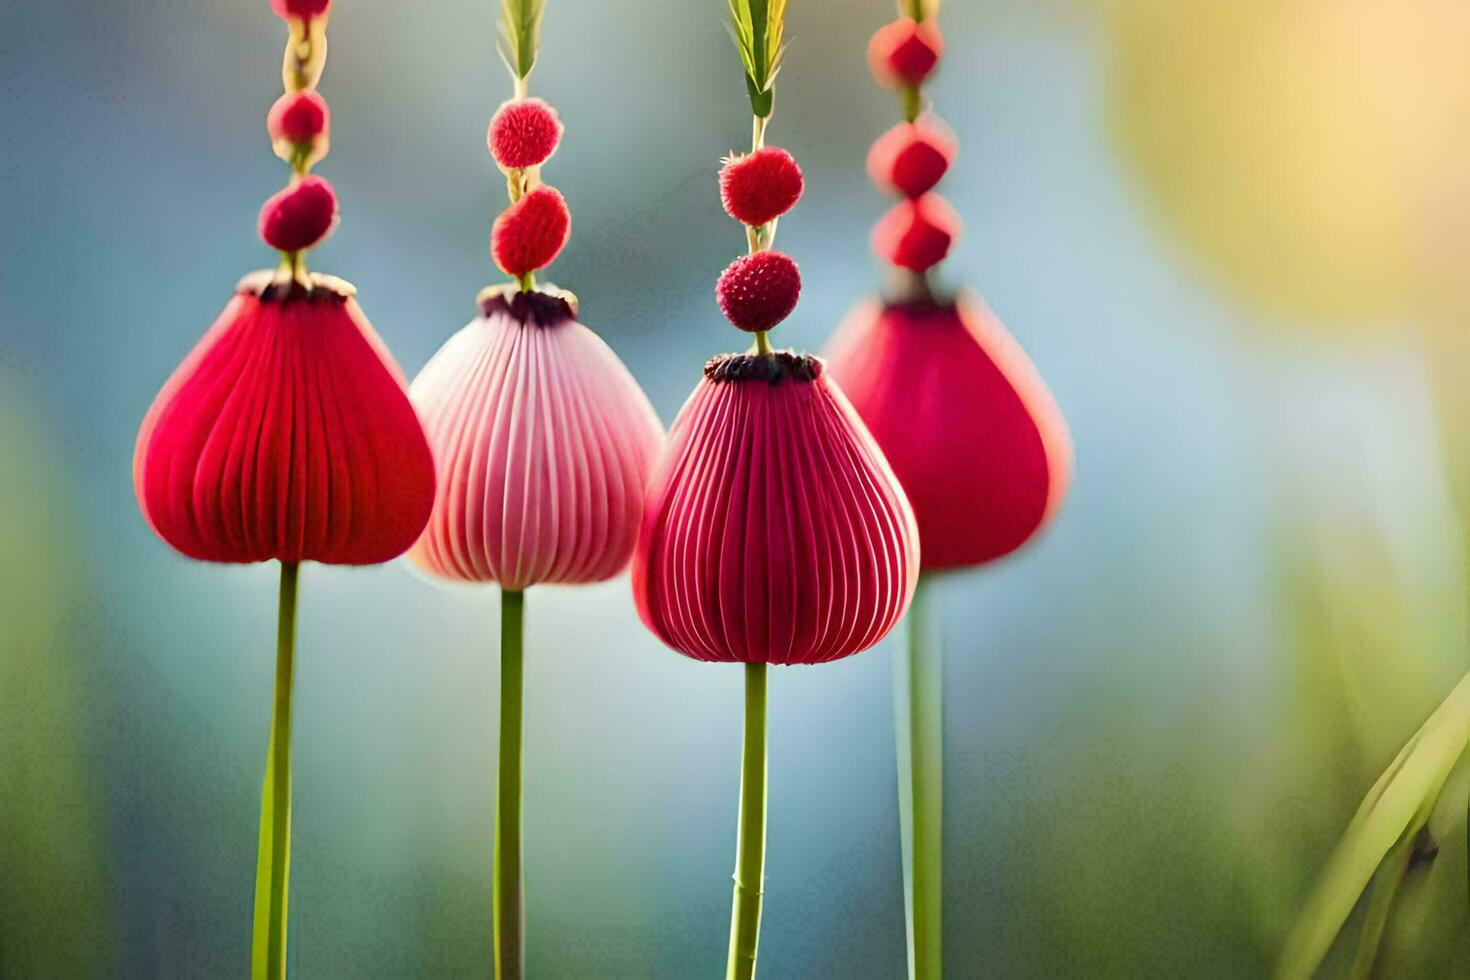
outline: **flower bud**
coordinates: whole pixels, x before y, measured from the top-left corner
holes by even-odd
[[[909,18],[900,18],[880,28],[871,39],[868,53],[870,69],[875,80],[884,87],[916,86],[922,83],[933,70],[943,52],[943,41],[941,33],[931,19],[917,23]]]
[[[551,264],[564,246],[570,233],[570,213],[564,197],[550,185],[541,185],[528,192],[497,217],[492,229],[491,250],[494,261],[508,275],[521,276]]]
[[[875,253],[893,264],[917,272],[922,272],[942,261],[947,255],[961,228],[961,220],[949,203],[937,194],[930,193],[913,200],[901,201],[882,217],[873,229],[871,243]]]
[[[746,155],[733,157],[724,162],[719,174],[720,195],[725,210],[732,217],[750,226],[763,225],[789,211],[803,194],[804,180],[800,167],[789,152],[780,147],[768,146]]]
[[[870,648],[896,625],[912,597],[919,568],[918,533],[903,491],[862,423],[815,358],[778,351],[770,355],[730,355],[712,360],[674,425],[664,460],[652,484],[631,571],[635,605],[644,624],[670,647],[695,660],[795,664],[825,663]]]
[[[314,561],[337,564],[374,564],[395,558],[412,544],[428,520],[434,499],[434,460],[399,369],[364,316],[347,284],[318,274],[308,283],[276,283],[269,272],[247,278],[217,321],[163,387],[141,425],[134,458],[134,485],[142,514],[156,534],[186,557],[213,562]]]
[[[717,283],[716,298],[722,312],[736,328],[752,332],[767,331],[789,316],[796,306],[801,291],[801,280],[797,264],[785,253],[767,250],[738,258],[725,269]]]
[[[924,569],[939,569],[981,564],[1010,553],[1032,538],[1060,508],[1071,478],[1073,450],[1067,426],[1050,392],[1020,345],[977,297],[963,293],[957,303],[862,304],[841,326],[831,342],[829,370],[871,432],[907,493],[918,523]]]
[[[500,167],[507,170],[528,168],[542,164],[555,152],[563,132],[563,126],[555,109],[539,98],[526,98],[504,102],[492,118],[487,132],[487,143],[492,155]]]
[[[325,178],[313,175],[296,181],[269,198],[261,208],[258,223],[258,233],[265,244],[284,252],[294,252],[313,247],[329,235],[338,222],[338,202],[332,186]]]
[[[513,592],[540,583],[575,584],[606,580],[625,569],[638,534],[647,483],[663,443],[663,428],[647,399],[626,367],[599,337],[575,319],[572,306],[553,291],[485,291],[481,315],[449,339],[414,381],[411,390],[438,464],[438,490],[428,527],[408,555],[415,565],[438,577],[465,582],[495,582]]]
[[[910,198],[920,197],[936,185],[950,166],[957,152],[957,144],[952,134],[934,118],[925,116],[915,123],[901,123],[891,128],[875,141],[868,154],[867,165],[871,179],[882,190],[899,193]]]

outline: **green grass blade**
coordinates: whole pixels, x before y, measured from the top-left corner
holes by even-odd
[[[1297,980],[1311,977],[1331,947],[1340,930],[1390,849],[1425,822],[1448,776],[1470,742],[1470,675],[1466,675],[1411,739],[1367,794],[1336,848],[1289,935],[1276,974],[1282,980]]]

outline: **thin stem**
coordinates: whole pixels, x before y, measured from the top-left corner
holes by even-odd
[[[904,5],[906,15],[916,22],[922,21],[926,14],[926,9],[927,5],[926,0],[904,0],[903,7]]]
[[[493,933],[495,974],[503,980],[523,977],[524,972],[524,909],[522,887],[523,663],[523,591],[502,591],[501,616],[501,659],[498,788],[495,821],[493,875]]]
[[[1350,974],[1353,980],[1367,980],[1372,977],[1382,939],[1397,893],[1410,864],[1415,834],[1411,827],[1390,852],[1383,866],[1379,870],[1372,888]]]
[[[764,663],[747,663],[745,667],[745,706],[738,836],[729,950],[727,964],[727,980],[749,980],[755,973],[763,893],[767,812],[766,686],[768,666]]]
[[[904,117],[907,122],[912,123],[919,117],[922,106],[922,96],[921,89],[914,85],[905,85],[902,89],[902,100]]]
[[[757,331],[755,334],[755,346],[757,355],[768,356],[773,353],[773,349],[770,343],[768,335],[768,331]]]
[[[893,657],[896,737],[902,861],[903,865],[909,977],[919,980],[942,977],[942,922],[943,700],[943,663],[933,582],[926,576],[920,579],[908,617],[907,648]]]
[[[251,980],[282,980],[286,974],[291,814],[291,737],[294,654],[299,565],[294,562],[282,562],[278,606],[277,658],[272,722],[263,784],[255,895]]]

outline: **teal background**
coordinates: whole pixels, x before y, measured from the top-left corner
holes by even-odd
[[[949,0],[941,14],[950,52],[931,94],[963,145],[943,190],[969,224],[943,275],[982,290],[1049,380],[1078,445],[1075,485],[1057,523],[1019,556],[942,581],[947,657],[946,951],[952,976],[1262,976],[1314,874],[1373,777],[1464,669],[1463,553],[1421,349],[1401,333],[1340,345],[1294,331],[1214,288],[1181,253],[1108,130],[1105,14],[1089,3]],[[262,0],[0,0],[0,827],[0,974],[15,976],[240,976],[247,963],[258,799],[270,704],[276,568],[190,564],[154,539],[136,511],[129,472],[136,428],[154,393],[249,271],[272,261],[253,233],[256,208],[285,178],[262,126],[279,85],[282,27]],[[304,569],[298,662],[291,960],[297,977],[475,976],[487,974],[498,606],[494,590],[430,586],[400,562],[373,569]],[[736,822],[741,675],[665,651],[636,621],[625,578],[587,589],[535,588],[527,600],[526,862],[529,972],[546,977],[716,977],[723,962]],[[710,355],[742,343],[713,306],[713,278],[744,246],[715,194],[718,159],[750,138],[740,71],[717,0],[550,0],[533,90],[559,107],[568,133],[544,174],[571,202],[574,236],[548,277],[581,296],[583,318],[620,352],[669,423]],[[472,314],[475,291],[496,278],[486,240],[505,187],[483,147],[484,124],[510,86],[494,50],[491,0],[337,0],[322,91],[333,107],[332,154],[318,167],[342,197],[343,223],[312,264],[354,282],[367,315],[410,375]],[[896,977],[904,967],[890,691],[893,640],[822,669],[781,669],[771,679],[770,834],[761,966],[764,977]],[[880,0],[790,0],[788,57],[768,138],[797,155],[809,189],[779,235],[804,272],[803,302],[775,339],[812,350],[882,277],[865,235],[885,204],[868,184],[862,158],[899,107],[867,79],[865,39],[892,11]],[[1402,941],[1414,975],[1455,975],[1466,956],[1463,826],[1446,835],[1418,935]]]

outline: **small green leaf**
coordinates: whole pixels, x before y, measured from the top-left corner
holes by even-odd
[[[785,0],[728,0],[731,15],[730,32],[741,58],[753,112],[763,118],[768,117],[772,110],[774,97],[773,86],[785,52],[784,33]]]
[[[1316,971],[1386,854],[1408,834],[1414,833],[1426,821],[1451,771],[1470,743],[1470,675],[1466,675],[1412,738],[1367,794],[1336,848],[1287,939],[1276,975],[1283,980],[1309,978]]]
[[[503,59],[515,78],[520,79],[528,77],[534,67],[539,46],[541,24],[546,0],[502,0],[502,21],[497,46]]]

